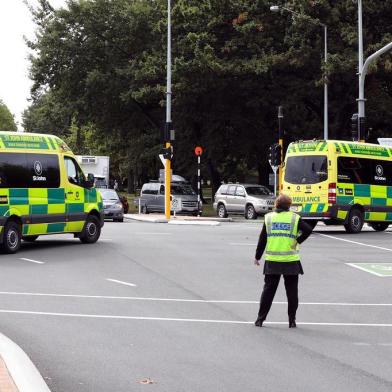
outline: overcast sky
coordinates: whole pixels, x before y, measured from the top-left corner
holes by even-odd
[[[30,38],[34,37],[35,26],[31,20],[31,15],[23,0],[0,0],[0,51],[1,55],[0,64],[0,98],[9,108],[18,123],[18,128],[21,129],[21,114],[29,104],[27,100],[30,96],[30,91],[31,83],[28,77],[28,68],[29,64],[27,59],[29,51],[24,41],[23,36]],[[65,4],[65,0],[49,0],[53,7],[58,7]],[[30,4],[36,5],[38,0],[28,0]]]

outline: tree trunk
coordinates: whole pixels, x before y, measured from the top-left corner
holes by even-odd
[[[268,162],[264,162],[260,161],[257,163],[258,179],[259,184],[269,186],[269,175],[272,171],[272,170]]]
[[[207,162],[208,169],[210,173],[210,177],[212,182],[212,195],[214,195],[220,186],[221,184],[221,178],[220,174],[216,168],[215,164],[210,160],[212,159],[208,159]]]
[[[127,188],[127,192],[130,193],[134,193],[135,191],[135,178],[134,171],[131,167],[128,171],[127,181],[128,179]]]

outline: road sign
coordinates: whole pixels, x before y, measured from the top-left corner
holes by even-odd
[[[203,151],[202,147],[198,146],[195,148],[195,155],[197,156],[201,156],[203,152]]]
[[[171,202],[171,210],[175,212],[181,211],[182,205],[182,203],[181,198],[173,198]]]
[[[159,154],[159,157],[164,168],[166,167],[166,161],[163,154]]]
[[[381,277],[392,277],[392,263],[380,263],[374,262],[376,263],[346,263],[349,265],[353,267],[372,274]]]

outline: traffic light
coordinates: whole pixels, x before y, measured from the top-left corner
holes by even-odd
[[[280,166],[282,162],[282,149],[280,144],[275,144],[274,147],[274,166]]]
[[[162,154],[164,158],[164,159],[168,159],[171,160],[173,155],[173,147],[171,146],[168,148],[163,148],[162,153]]]
[[[269,163],[270,161],[271,166],[280,166],[282,162],[282,149],[280,144],[274,144],[269,147],[268,158]]]
[[[351,120],[351,129],[352,139],[354,140],[358,140],[358,130],[359,126],[358,121],[358,114],[356,113],[352,115]]]
[[[274,156],[275,151],[274,149],[274,145],[271,145],[269,148],[268,155],[268,159],[269,163],[273,166],[273,163],[275,159]]]

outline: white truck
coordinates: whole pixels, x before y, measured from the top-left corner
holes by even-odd
[[[108,188],[109,184],[109,156],[96,156],[78,155],[76,157],[78,162],[84,173],[90,173],[94,174],[95,182],[95,186],[98,188]]]

